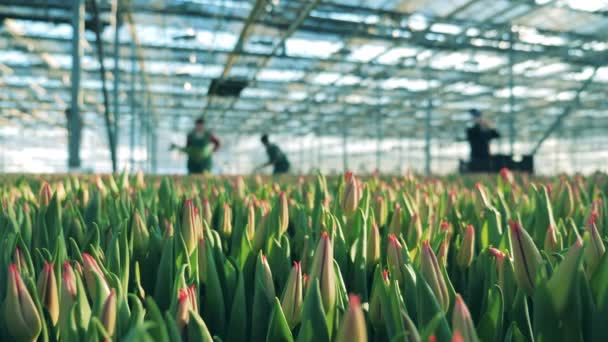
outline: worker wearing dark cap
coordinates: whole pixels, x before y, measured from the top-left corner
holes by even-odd
[[[188,173],[191,174],[210,172],[212,167],[212,154],[218,150],[220,146],[220,141],[214,134],[205,128],[205,122],[203,118],[200,118],[195,121],[195,127],[187,136],[186,146],[182,147],[172,144],[170,149],[176,149],[185,153],[188,158],[187,163]]]
[[[270,142],[267,134],[264,134],[261,138],[261,143],[265,146],[269,161],[255,169],[257,170],[264,167],[272,165],[273,167],[273,174],[276,175],[283,174],[289,172],[290,164],[286,156],[280,148],[275,144]]]
[[[491,122],[485,119],[480,111],[476,109],[471,109],[469,112],[473,119],[473,126],[467,129],[467,139],[470,145],[471,164],[476,169],[475,165],[482,167],[481,165],[490,159],[490,144],[491,140],[501,137],[499,133]]]

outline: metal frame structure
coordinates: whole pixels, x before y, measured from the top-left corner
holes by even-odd
[[[468,117],[468,108],[481,108],[505,134],[506,151],[513,153],[536,152],[557,127],[566,133],[580,131],[585,117],[601,121],[594,127],[608,126],[605,90],[608,79],[608,5],[600,0],[585,1],[589,8],[574,0],[285,0],[87,0],[85,20],[89,28],[97,8],[101,22],[109,25],[94,25],[76,45],[72,36],[63,32],[74,22],[73,0],[0,0],[0,17],[4,18],[0,30],[0,75],[5,92],[0,96],[1,118],[10,122],[65,126],[65,103],[74,103],[74,84],[84,100],[80,111],[91,114],[88,127],[101,131],[105,125],[113,157],[121,143],[130,149],[131,166],[135,165],[134,146],[144,144],[151,172],[157,170],[157,128],[179,122],[177,129],[185,132],[189,121],[203,114],[218,134],[256,135],[262,132],[341,137],[343,168],[348,168],[347,141],[370,138],[378,140],[376,167],[382,166],[382,139],[416,139],[424,142],[424,170],[431,173],[432,144],[455,142]],[[206,95],[212,79],[243,78],[250,83],[239,97],[227,98]],[[81,66],[63,63],[80,43],[85,46]],[[93,48],[96,28],[102,41]],[[96,51],[112,51],[112,56],[96,55]],[[128,131],[128,139],[117,138],[122,131]]]

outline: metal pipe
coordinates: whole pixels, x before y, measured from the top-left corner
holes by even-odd
[[[135,147],[136,113],[135,87],[136,81],[136,65],[135,48],[135,44],[132,40],[131,49],[132,54],[131,63],[131,70],[130,81],[131,91],[129,96],[130,98],[130,168],[131,172],[135,172]]]
[[[427,107],[425,125],[425,174],[430,176],[431,172],[431,127],[432,109],[432,100],[429,92],[429,98],[427,103]]]
[[[509,128],[509,151],[510,155],[514,155],[515,151],[515,145],[516,133],[515,126],[516,117],[515,108],[514,85],[514,75],[513,71],[514,61],[514,51],[513,47],[514,41],[513,36],[514,34],[511,28],[509,31],[509,51],[508,55],[509,61],[509,115],[509,122],[508,120]]]
[[[80,111],[82,104],[82,98],[80,78],[81,66],[81,60],[84,52],[81,40],[84,36],[85,4],[83,0],[73,0],[73,18],[72,25],[73,29],[72,46],[71,94],[71,107],[67,114],[68,138],[68,156],[68,165],[70,169],[80,167],[80,142],[82,121]]]
[[[121,23],[121,0],[114,0],[112,4],[113,5],[114,23],[114,57],[113,55],[114,64],[113,79],[114,77],[113,96],[114,111],[113,132],[115,144],[114,144],[115,154],[118,154],[117,146],[119,135],[118,131],[119,129],[119,119],[120,113],[119,98],[120,76],[119,60],[120,46],[120,39],[119,30]]]

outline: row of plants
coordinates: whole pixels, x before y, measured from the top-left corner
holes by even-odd
[[[606,176],[532,179],[503,170],[497,177],[469,178],[357,177],[351,173],[328,179],[322,175],[286,179],[189,177],[144,178],[143,174],[88,177],[67,176],[62,178],[14,177],[0,184],[0,339],[4,341],[88,341],[101,340],[148,341],[503,341],[608,341],[608,262],[605,251],[607,212],[605,196]]]

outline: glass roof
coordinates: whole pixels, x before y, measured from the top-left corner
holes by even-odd
[[[423,139],[428,102],[432,104],[433,139],[442,142],[454,141],[454,130],[461,131],[469,108],[482,108],[501,130],[508,131],[510,116],[517,122],[516,140],[537,141],[566,107],[576,105],[570,117],[592,117],[607,126],[606,100],[601,96],[608,82],[607,58],[608,0],[380,0],[132,0],[124,7],[125,21],[119,28],[118,93],[120,125],[138,113],[148,126],[173,127],[176,134],[187,132],[193,119],[204,114],[217,134],[253,135],[263,132],[298,135],[341,136],[345,129],[353,139],[374,139],[381,131],[383,138]],[[1,121],[8,125],[44,125],[48,127],[65,127],[64,110],[69,106],[72,51],[72,9],[69,1],[7,0],[0,2],[0,81],[4,91],[0,97]],[[89,127],[95,127],[101,140],[104,135],[104,102],[96,34],[86,26],[81,73],[85,113]],[[107,88],[111,95],[114,87],[114,24],[111,0],[97,0],[104,26],[102,32]],[[237,98],[207,95],[212,79],[244,79],[248,84]],[[571,130],[588,129],[569,119],[564,125]],[[87,6],[85,19],[89,22],[93,11]],[[379,129],[367,129],[373,121]],[[109,106],[114,110],[113,97]]]

